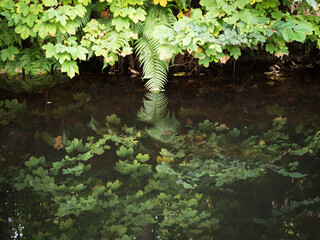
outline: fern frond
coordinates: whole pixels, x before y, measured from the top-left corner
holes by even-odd
[[[56,60],[48,58],[47,59],[39,49],[33,47],[25,49],[21,52],[21,56],[19,61],[20,63],[20,67],[24,69],[26,74],[36,75],[40,75],[50,73],[53,65],[57,62]]]
[[[150,129],[146,129],[146,133],[147,132],[149,136],[158,141],[164,143],[172,143],[178,140],[179,137],[178,137],[181,131],[181,125],[180,121],[177,120],[173,114],[171,118],[168,112],[168,114],[163,118],[155,123],[154,127]]]
[[[148,90],[153,91],[158,91],[163,89],[167,81],[168,63],[160,60],[159,57],[159,49],[161,45],[157,38],[155,31],[155,26],[160,24],[171,25],[176,19],[172,12],[169,8],[165,8],[158,6],[150,6],[148,10],[148,14],[144,23],[140,23],[135,26],[135,30],[142,36],[136,41],[136,51],[143,69],[144,79],[147,79],[145,86]]]
[[[146,88],[151,91],[158,91],[164,88],[167,81],[167,76],[168,64],[160,60],[158,55],[158,51],[160,44],[158,40],[152,37],[142,36],[137,42],[136,46],[136,50],[139,57],[140,62],[143,66],[143,72],[144,76],[143,78],[149,80],[145,84]]]
[[[158,121],[166,116],[168,100],[166,96],[163,92],[149,92],[145,94],[145,99],[143,99],[143,106],[142,106],[137,114],[138,119],[143,122],[152,123],[156,123],[154,122]]]
[[[10,27],[8,27],[7,21],[3,20],[1,21],[0,22],[0,49],[12,45],[19,44],[21,47],[21,38],[19,34],[15,33],[14,28]]]

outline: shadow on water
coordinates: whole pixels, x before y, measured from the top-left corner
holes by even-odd
[[[40,86],[38,78],[28,81],[3,79],[0,106],[1,186],[0,235],[6,239],[320,239],[319,175],[319,150],[320,146],[319,113],[320,86],[317,71],[313,69],[285,72],[276,69],[265,73],[255,72],[240,72],[233,77],[227,74],[217,75],[171,77],[166,92],[146,93],[140,81],[134,81],[125,77],[84,74],[77,79],[57,84],[58,77],[46,82],[47,86]],[[18,88],[16,93],[8,92]]]

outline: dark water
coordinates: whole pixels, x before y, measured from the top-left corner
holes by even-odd
[[[35,80],[25,81],[19,85],[22,80],[2,80],[0,128],[1,205],[0,232],[4,239],[234,239],[320,239],[319,170],[319,141],[317,137],[320,123],[320,88],[318,70],[311,68],[299,70],[287,68],[276,73],[266,73],[239,69],[234,76],[228,72],[198,76],[171,77],[165,92],[154,94],[146,93],[140,80],[118,75],[85,74],[71,81],[54,78],[45,87]],[[89,160],[77,159],[78,154],[89,152],[70,143],[75,138],[89,144],[104,138],[104,133],[110,137],[104,142],[111,149],[90,145],[92,156]],[[149,155],[150,159],[146,161],[135,157],[140,153]],[[121,187],[112,187],[117,180],[121,183]],[[122,119],[118,125],[117,118],[113,114]],[[58,80],[64,82],[54,86]]]

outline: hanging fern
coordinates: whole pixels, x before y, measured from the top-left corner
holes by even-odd
[[[138,24],[136,28],[141,36],[136,43],[136,51],[143,69],[144,79],[148,79],[145,85],[148,90],[153,91],[159,91],[163,89],[167,81],[168,63],[160,60],[159,57],[159,49],[161,45],[155,35],[154,31],[156,26],[160,24],[172,24],[175,20],[175,18],[171,11],[165,8],[162,8],[158,6],[151,6],[148,11],[148,15],[145,22]]]

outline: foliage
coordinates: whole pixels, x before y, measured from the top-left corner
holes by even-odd
[[[244,48],[262,49],[281,58],[288,53],[288,44],[294,41],[304,43],[308,41],[320,48],[319,5],[315,0],[286,0],[280,1],[244,0],[231,2],[224,0],[202,0],[198,3],[190,0],[159,0],[155,1],[145,0],[120,1],[102,0],[79,0],[75,1],[67,0],[25,0],[19,1],[5,0],[0,2],[0,54],[1,58],[0,67],[10,74],[24,70],[26,74],[36,75],[50,72],[55,68],[67,73],[71,78],[79,73],[78,61],[85,61],[94,56],[103,58],[104,67],[113,65],[122,57],[132,54],[134,48],[143,67],[144,79],[147,79],[146,86],[149,90],[156,91],[162,90],[166,82],[169,62],[178,54],[189,53],[206,67],[212,62],[218,62],[225,63],[231,57],[238,60]]]
[[[2,172],[0,192],[8,191],[14,196],[14,210],[6,211],[3,220],[9,237],[19,233],[21,238],[30,239],[115,239],[127,239],[138,238],[143,234],[147,234],[149,239],[224,239],[219,233],[219,228],[223,228],[224,233],[228,226],[221,225],[225,217],[219,206],[218,196],[228,192],[236,194],[233,184],[240,184],[243,180],[258,179],[270,173],[295,179],[298,183],[306,179],[309,175],[300,173],[300,158],[304,156],[316,157],[320,147],[320,132],[311,132],[300,125],[297,132],[290,132],[286,118],[277,117],[267,126],[230,129],[224,125],[206,120],[193,127],[188,124],[187,129],[182,129],[180,121],[171,114],[162,115],[157,117],[153,128],[140,130],[135,127],[129,127],[113,114],[107,116],[103,125],[92,117],[88,126],[98,134],[84,139],[76,138],[71,141],[65,133],[60,140],[62,144],[58,154],[45,154],[45,156],[25,156],[24,167],[10,166]],[[280,229],[299,206],[310,206],[315,202],[311,200],[299,203],[295,201],[275,210],[269,221],[274,229]],[[47,134],[47,141],[53,148],[54,138]],[[77,100],[85,99],[86,94],[79,94],[73,97]],[[0,200],[6,202],[13,201],[7,193],[7,198]],[[154,147],[145,152],[146,147],[154,142]],[[163,129],[171,129],[170,132],[161,132]],[[301,137],[299,141],[295,141],[297,134]],[[269,223],[256,219],[258,223]]]

